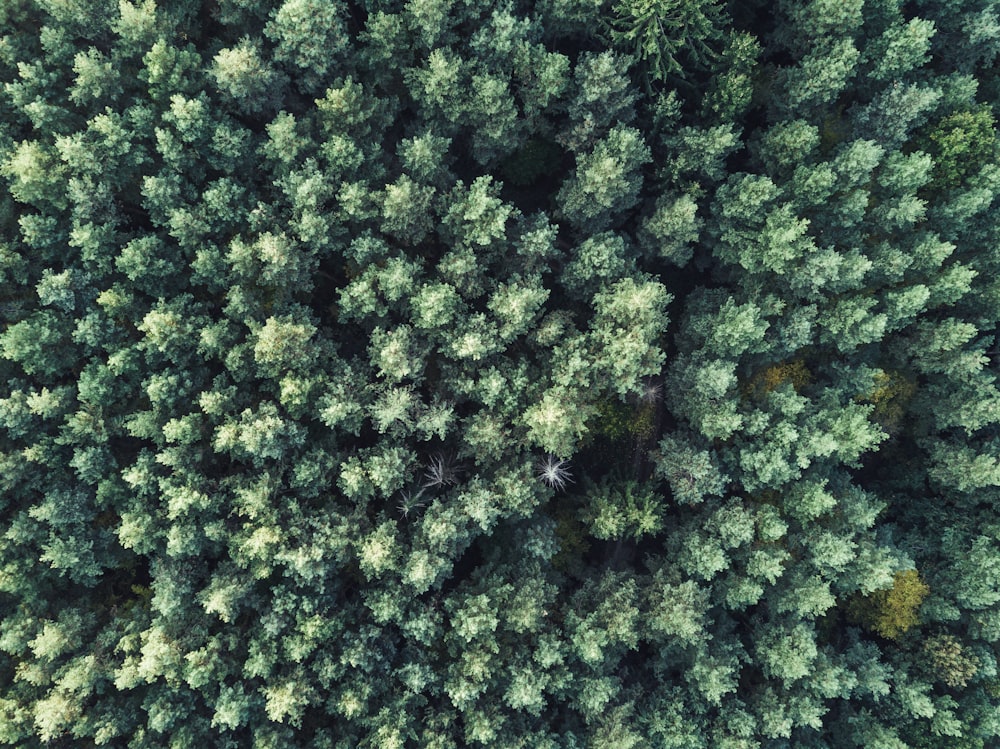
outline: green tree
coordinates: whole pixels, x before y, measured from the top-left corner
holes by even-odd
[[[638,130],[618,125],[588,153],[579,155],[574,175],[562,187],[557,197],[562,213],[578,230],[591,234],[609,227],[616,218],[636,205],[642,184],[641,167],[651,160],[650,152]]]
[[[613,7],[614,18],[610,24],[610,37],[615,44],[628,50],[646,63],[652,80],[664,80],[670,75],[676,75],[686,71],[691,64],[703,66],[710,62],[717,53],[711,44],[722,37],[723,7],[712,0],[623,0]]]
[[[539,3],[407,2],[14,0],[0,5],[0,669],[0,744],[16,746],[253,747],[669,747],[692,748],[995,747],[998,743],[1000,400],[995,368],[1000,304],[995,123],[997,14],[986,2],[818,0],[719,4],[700,0],[545,0]]]
[[[306,94],[320,93],[335,59],[347,51],[347,36],[343,18],[346,11],[339,3],[323,3],[312,0],[286,0],[282,5],[271,13],[271,19],[264,29],[264,34],[275,42],[274,59],[291,67],[294,71],[293,79]]]
[[[926,136],[927,148],[934,160],[934,178],[930,185],[934,189],[941,190],[958,187],[971,175],[978,164],[987,163],[993,159],[997,146],[994,117],[989,106],[981,106],[976,109],[956,112],[941,119]]]
[[[275,105],[282,82],[281,77],[262,55],[260,45],[245,37],[236,45],[224,48],[215,55],[210,73],[219,91],[233,102],[243,111],[252,114],[271,109]]]

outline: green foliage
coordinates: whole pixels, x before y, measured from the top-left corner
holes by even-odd
[[[12,0],[0,5],[0,745],[20,746],[237,747],[672,747],[678,749],[993,747],[1000,742],[996,656],[1000,633],[1000,392],[996,371],[1000,303],[996,145],[998,19],[988,3],[821,0],[727,4],[702,0],[545,0],[535,3],[215,0]]]
[[[640,236],[649,252],[658,254],[673,264],[683,267],[689,262],[693,254],[692,243],[698,240],[703,221],[697,216],[697,203],[687,194],[675,198],[664,195],[658,198],[654,213],[643,221],[643,232]]]
[[[20,202],[42,207],[54,203],[57,208],[65,208],[66,202],[62,190],[57,186],[62,168],[51,151],[38,141],[21,141],[0,165],[0,173],[10,181],[11,196]]]
[[[347,34],[343,19],[346,10],[339,3],[319,2],[315,0],[286,0],[276,11],[272,12],[272,17],[263,32],[276,42],[275,59],[294,68],[296,81],[307,93],[319,92],[335,58],[347,51]]]
[[[934,160],[934,177],[930,185],[931,189],[944,190],[960,186],[984,163],[988,163],[994,159],[997,146],[994,115],[991,108],[985,104],[975,109],[955,112],[941,119],[926,135],[926,148]]]
[[[610,22],[611,38],[616,45],[631,52],[648,66],[650,79],[659,81],[686,71],[684,63],[702,66],[711,61],[717,53],[711,43],[720,39],[723,7],[712,0],[622,0],[613,7],[614,19]]]
[[[806,110],[833,102],[846,87],[854,73],[861,54],[849,39],[842,39],[829,48],[808,53],[795,67],[782,71],[779,82],[784,90],[784,98],[780,103],[790,111]]]
[[[902,75],[930,61],[931,40],[936,30],[933,21],[920,18],[913,18],[907,23],[892,26],[886,30],[875,44],[870,45],[870,58],[873,65],[871,77],[876,80],[888,80]]]
[[[650,485],[640,485],[633,482],[617,483],[610,485],[594,485],[587,490],[587,500],[583,518],[593,537],[604,540],[614,540],[626,538],[637,539],[647,535],[654,535],[662,529],[664,520],[662,512],[663,500]]]
[[[682,504],[702,502],[706,495],[721,495],[726,485],[725,476],[720,471],[712,454],[706,450],[699,450],[687,440],[677,436],[667,436],[659,443],[659,452],[654,456],[656,474],[668,481],[675,501]]]
[[[589,431],[587,423],[593,411],[592,406],[584,399],[584,394],[559,387],[554,387],[545,391],[537,403],[526,411],[522,419],[528,430],[527,437],[530,443],[536,445],[546,452],[561,457],[567,457],[575,453],[585,434]]]
[[[221,92],[231,98],[245,111],[252,114],[267,108],[276,96],[277,89],[280,85],[280,77],[263,57],[260,46],[244,36],[237,45],[224,48],[215,55],[210,74],[216,85]]]
[[[617,126],[589,152],[578,155],[576,169],[572,177],[565,182],[557,197],[562,212],[575,228],[593,234],[610,225],[613,219],[636,205],[642,184],[641,167],[651,160],[650,152],[639,132],[633,128]]]
[[[720,71],[717,75],[703,105],[703,110],[707,116],[716,118],[720,121],[739,121],[750,107],[753,99],[754,90],[759,74],[758,61],[763,49],[755,36],[745,32],[731,32],[721,56],[721,61],[716,67]]]
[[[26,374],[54,375],[67,367],[72,359],[72,349],[68,348],[63,325],[57,315],[48,311],[39,311],[30,317],[7,327],[0,337],[0,349],[5,359],[18,363]]]
[[[635,105],[638,95],[633,89],[626,74],[630,63],[629,58],[616,55],[609,50],[598,53],[588,52],[580,56],[573,73],[573,95],[568,105],[568,112],[571,127],[561,134],[557,142],[575,152],[580,152],[589,148],[614,125],[631,122],[635,117]]]

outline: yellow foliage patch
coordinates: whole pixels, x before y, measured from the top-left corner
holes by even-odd
[[[904,570],[895,574],[892,588],[876,591],[866,596],[859,596],[852,600],[848,608],[848,618],[887,639],[897,639],[912,627],[920,624],[919,609],[924,599],[930,593],[930,588],[920,577],[916,570]]]
[[[754,374],[744,387],[746,394],[755,398],[761,398],[788,382],[797,391],[809,383],[812,378],[811,373],[801,359],[785,362],[780,362],[768,366]]]
[[[902,418],[907,404],[916,392],[917,386],[915,382],[907,379],[899,372],[891,371],[880,371],[874,377],[874,387],[869,393],[858,398],[859,401],[871,403],[875,405],[874,414],[875,418],[884,426],[891,429],[897,425]]]

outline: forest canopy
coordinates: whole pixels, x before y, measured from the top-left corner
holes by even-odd
[[[987,749],[1000,745],[1000,148],[1000,6],[993,0],[506,0],[4,0],[0,11],[0,745],[16,747],[655,749]]]

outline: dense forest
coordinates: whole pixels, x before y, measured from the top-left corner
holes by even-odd
[[[2,0],[0,29],[0,745],[16,747],[415,749],[988,749],[1000,746],[1000,155],[1000,2],[985,0],[312,0]]]

